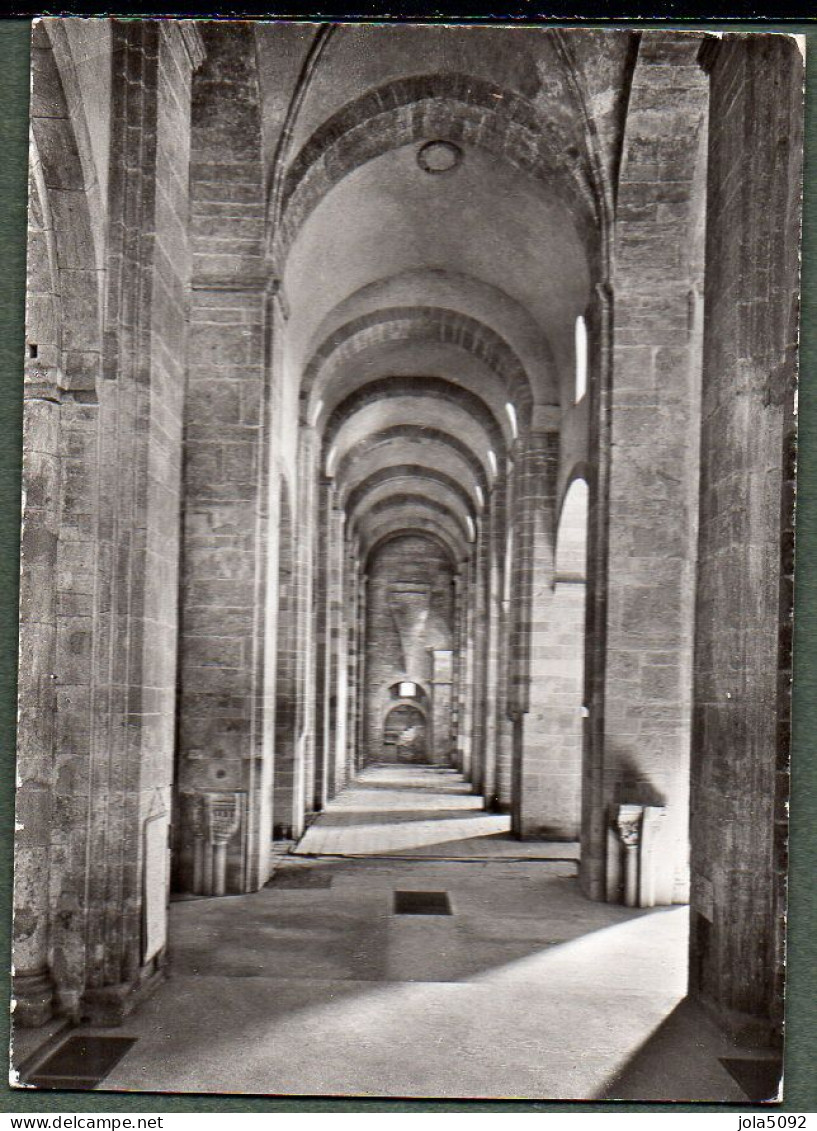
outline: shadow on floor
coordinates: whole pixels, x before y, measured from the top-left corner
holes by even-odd
[[[213,901],[175,905],[172,915],[171,979],[126,1027],[140,1041],[99,1087],[104,1088],[292,1094],[468,1097],[590,1098],[660,1025],[681,996],[686,939],[685,909],[637,911],[584,901],[574,881],[553,878],[538,864],[397,862],[303,863],[332,881],[329,887],[266,889],[235,902]],[[394,915],[394,891],[447,891],[452,915]]]
[[[750,1050],[739,1045],[717,1027],[703,1009],[692,998],[683,999],[597,1095],[600,1100],[622,1100],[690,1102],[711,1100],[713,1095],[720,1095],[723,1101],[740,1103],[772,1101],[776,1099],[782,1073],[782,1062],[773,1054]],[[679,1065],[679,1051],[683,1061]]]
[[[596,932],[651,914],[646,911],[586,902],[569,876],[554,876],[543,861],[404,861],[381,858],[290,862],[269,880],[262,892],[227,900],[212,899],[174,905],[172,961],[175,975],[238,978],[331,979],[336,982],[461,982]],[[454,914],[431,922],[425,915],[421,930],[413,934],[411,921],[395,922],[393,900],[397,889],[448,891]]]
[[[351,808],[323,812],[319,819],[322,828],[346,828],[350,829],[363,826],[414,823],[425,823],[433,821],[473,821],[475,817],[481,815],[481,810],[472,808],[442,809],[423,809],[388,810],[384,809],[372,810]]]

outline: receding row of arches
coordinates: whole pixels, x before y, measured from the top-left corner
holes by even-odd
[[[744,514],[723,484],[761,474],[743,411],[722,375],[721,337],[744,333],[715,300],[725,134],[709,127],[736,67],[756,68],[760,84],[791,65],[786,49],[763,60],[731,40],[707,69],[704,36],[558,30],[109,21],[102,29],[40,21],[34,33],[33,183],[29,248],[27,483],[20,693],[37,705],[21,716],[21,803],[39,815],[18,858],[20,1017],[38,1024],[55,1009],[75,1017],[115,1009],[162,976],[165,944],[146,946],[148,907],[164,901],[166,876],[148,867],[147,836],[170,827],[174,886],[189,894],[259,890],[284,842],[290,842],[372,761],[456,768],[490,809],[509,814],[514,837],[581,843],[581,890],[591,899],[618,899],[622,807],[664,809],[666,817],[659,889],[665,902],[693,900],[693,990],[716,1007],[777,1033],[774,960],[743,978],[740,939],[730,924],[747,875],[762,906],[767,955],[778,935],[782,887],[772,864],[782,772],[770,750],[767,721],[784,719],[786,696],[752,664],[728,690],[718,625],[726,608],[741,642],[756,632],[777,647],[780,508],[747,534],[767,548],[760,624],[732,594],[761,584],[735,564],[733,535]],[[781,315],[765,368],[780,383],[757,405],[763,426],[765,498],[785,491],[792,356]],[[736,815],[748,781],[723,718],[740,701],[744,731],[764,702],[763,736],[750,744],[759,782],[752,836],[715,842],[703,826],[720,788]],[[107,85],[94,82],[79,50],[92,37]],[[728,469],[719,428],[738,453]],[[738,572],[721,587],[713,562]],[[776,267],[790,291],[796,263]],[[37,869],[50,876],[47,890],[33,889]]]

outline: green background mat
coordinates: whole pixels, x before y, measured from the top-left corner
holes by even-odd
[[[817,23],[775,23],[768,18],[753,23],[632,20],[637,27],[705,27],[709,30],[786,31],[805,34],[807,41],[806,130],[799,470],[798,483],[794,720],[793,733],[785,1103],[766,1112],[817,1112],[817,380]],[[29,78],[29,20],[4,19],[0,21],[0,950],[2,971],[10,970],[9,952],[15,764],[16,670],[23,331],[25,275],[26,175]],[[444,1102],[270,1098],[263,1097],[96,1093],[40,1093],[11,1089],[0,1081],[0,1112],[83,1113],[239,1112],[534,1111],[676,1111],[764,1111],[754,1105],[549,1103],[449,1101]],[[8,1042],[8,978],[0,975],[0,1061]],[[586,21],[603,27],[604,20]]]

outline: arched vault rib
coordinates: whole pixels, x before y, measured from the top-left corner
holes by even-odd
[[[415,465],[433,469],[447,475],[465,488],[480,502],[484,501],[488,478],[482,470],[478,477],[474,476],[471,466],[449,447],[440,444],[401,439],[396,439],[386,443],[372,446],[369,450],[362,453],[347,469],[344,475],[335,474],[336,485],[341,498],[359,483],[380,470],[396,465]]]
[[[505,455],[507,449],[503,429],[484,400],[467,390],[439,377],[423,376],[402,376],[376,379],[362,386],[336,406],[327,419],[323,433],[324,448],[326,452],[330,450],[340,430],[357,412],[381,399],[396,396],[428,400],[439,399],[466,411],[484,430],[497,456]]]
[[[350,517],[356,508],[369,492],[382,485],[396,479],[419,479],[438,484],[447,490],[463,505],[465,512],[473,518],[475,513],[475,499],[455,480],[446,474],[435,469],[413,464],[388,466],[369,476],[350,491],[341,504]]]
[[[350,522],[350,530],[364,534],[374,526],[381,526],[385,521],[396,528],[413,524],[421,517],[430,518],[435,521],[440,528],[446,530],[454,537],[467,541],[470,534],[465,515],[456,513],[449,505],[434,498],[406,492],[394,494],[379,500],[363,511],[355,514]]]
[[[434,536],[437,541],[448,549],[452,561],[463,562],[469,558],[469,547],[465,539],[458,536],[428,516],[417,515],[414,519],[396,526],[387,521],[373,527],[361,536],[360,542],[363,560],[368,560],[371,554],[372,548],[391,540],[410,534]]]
[[[395,396],[375,401],[361,409],[342,425],[334,440],[334,459],[337,469],[346,454],[359,444],[365,444],[380,432],[395,428],[421,428],[425,430],[439,430],[457,438],[479,462],[490,484],[492,475],[491,462],[487,453],[491,446],[491,438],[482,425],[462,407],[430,397],[425,399]]]
[[[485,324],[459,311],[429,306],[402,306],[373,311],[352,320],[331,333],[318,348],[305,368],[300,393],[301,420],[309,420],[314,404],[320,403],[322,390],[330,385],[333,372],[341,365],[352,360],[376,345],[396,343],[438,342],[464,350],[484,363],[501,381],[506,399],[513,404],[521,426],[525,427],[529,421],[533,402],[531,384],[522,362],[506,340]]]
[[[381,534],[364,552],[364,569],[368,570],[369,564],[374,555],[391,542],[407,536],[417,536],[425,538],[440,546],[449,557],[452,566],[456,566],[463,558],[462,547],[459,554],[455,547],[446,539],[431,529],[413,526],[398,529]]]
[[[405,77],[368,92],[343,108],[318,128],[290,165],[282,191],[283,213],[275,244],[275,256],[280,268],[304,221],[330,190],[352,170],[388,151],[416,141],[439,138],[483,149],[547,185],[571,211],[578,230],[588,237],[595,227],[599,212],[599,196],[584,146],[552,120],[545,119],[528,100],[516,93],[474,76],[459,74],[436,74]]]
[[[459,456],[467,465],[477,484],[486,492],[489,488],[484,462],[474,454],[473,450],[458,438],[443,430],[427,426],[412,424],[400,424],[378,431],[358,441],[347,450],[339,453],[335,469],[335,480],[342,483],[360,456],[381,445],[389,444],[392,440],[403,439],[411,441],[429,441],[449,448]]]

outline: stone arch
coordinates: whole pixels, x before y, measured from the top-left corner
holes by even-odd
[[[587,539],[590,505],[589,469],[584,462],[574,466],[566,479],[556,512],[554,551],[554,568],[557,575],[565,571],[569,574],[581,573],[582,579],[586,581],[586,567]],[[579,542],[579,531],[583,531],[583,540]],[[579,554],[584,558],[579,570]]]
[[[345,500],[346,513],[352,514],[366,495],[380,485],[395,479],[413,478],[427,480],[442,486],[461,502],[467,514],[474,518],[475,502],[469,493],[458,483],[449,476],[435,469],[416,464],[406,464],[386,467],[370,476],[351,490]]]
[[[402,424],[383,429],[354,444],[341,458],[336,464],[335,475],[336,480],[342,481],[358,457],[381,444],[386,444],[395,439],[418,440],[428,440],[448,447],[460,457],[468,466],[475,481],[483,491],[487,492],[489,485],[484,465],[474,454],[471,448],[456,437],[444,430],[416,424]]]
[[[448,519],[454,520],[457,518],[452,511],[443,504],[419,493],[406,491],[392,494],[385,498],[377,501],[368,508],[365,513],[373,517],[390,509],[404,505],[409,506],[422,507],[428,510],[436,512]]]
[[[425,538],[439,546],[448,556],[452,571],[456,569],[458,558],[454,548],[449,540],[450,535],[418,524],[416,518],[411,524],[378,535],[365,552],[365,559],[367,571],[370,562],[381,549],[391,542],[409,535]]]
[[[482,398],[464,388],[442,378],[430,376],[378,378],[362,386],[337,405],[327,419],[323,433],[324,450],[328,451],[343,424],[364,407],[382,398],[395,396],[443,400],[467,411],[482,427],[492,444],[497,456],[505,454],[507,446],[503,430],[490,408]]]
[[[585,582],[587,573],[587,532],[589,508],[589,489],[586,479],[579,477],[574,477],[565,495],[559,515],[555,548],[555,568],[554,579],[557,584],[562,581]]]
[[[76,84],[71,56],[58,21],[38,21],[32,31],[32,66],[37,79],[32,85],[31,126],[31,152],[35,178],[51,234],[55,266],[55,298],[59,312],[58,372],[60,386],[73,393],[95,394],[101,366],[101,278],[91,213],[100,214],[99,191],[79,97],[75,95],[70,109],[65,88]]]
[[[446,530],[452,539],[459,539],[466,545],[471,534],[465,516],[457,512],[445,501],[416,493],[401,493],[387,495],[362,511],[358,511],[350,516],[350,529],[364,535],[385,522],[397,526],[407,526],[415,523],[420,519],[432,522],[441,529]]]
[[[514,405],[522,429],[529,424],[533,401],[531,385],[523,364],[506,340],[494,330],[476,319],[457,311],[437,307],[415,306],[372,311],[355,319],[334,331],[318,348],[305,368],[300,394],[301,417],[304,421],[308,415],[313,390],[325,371],[353,359],[375,345],[385,342],[441,342],[465,350],[484,363],[502,381],[507,399]]]
[[[419,704],[405,702],[394,705],[388,709],[383,720],[382,752],[381,756],[383,761],[394,761],[400,763],[424,763],[428,757],[427,729],[428,723],[427,714]]]
[[[390,150],[418,140],[442,139],[477,146],[548,185],[568,207],[580,232],[591,232],[599,212],[598,193],[584,155],[571,137],[554,122],[544,119],[527,98],[486,80],[465,74],[433,74],[404,77],[368,92],[339,111],[314,132],[289,167],[282,191],[282,220],[276,243],[276,258],[282,263],[304,220],[336,183],[358,166]]]

